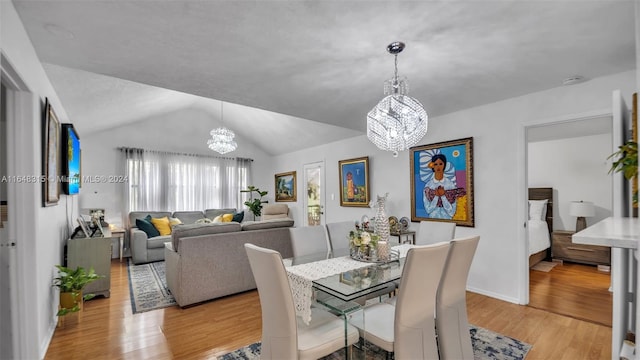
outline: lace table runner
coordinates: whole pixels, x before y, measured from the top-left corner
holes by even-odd
[[[349,257],[339,257],[303,264],[286,267],[297,316],[299,316],[307,325],[311,320],[312,288],[312,281],[351,270],[371,266],[371,263],[354,260]],[[392,248],[400,251],[400,257],[405,257],[409,249],[415,246],[410,244],[401,244]]]

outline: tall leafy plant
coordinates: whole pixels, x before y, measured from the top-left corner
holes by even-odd
[[[626,143],[620,146],[617,151],[609,156],[608,159],[613,158],[618,159],[613,162],[609,173],[614,172],[622,172],[623,176],[628,180],[636,181],[638,176],[638,146],[637,142],[631,141],[627,141]],[[638,202],[638,192],[636,188],[634,191],[632,201],[635,206]]]
[[[256,218],[262,215],[261,214],[263,204],[268,202],[261,199],[267,195],[268,191],[262,191],[258,188],[253,186],[248,186],[246,190],[241,190],[241,192],[246,193],[250,193],[251,199],[244,202],[244,205],[246,205],[254,215]],[[254,198],[254,191],[259,197]]]

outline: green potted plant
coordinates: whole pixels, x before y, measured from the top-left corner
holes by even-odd
[[[58,272],[58,277],[54,278],[53,286],[58,287],[60,291],[60,308],[56,316],[63,316],[81,310],[82,302],[93,298],[95,294],[86,294],[83,296],[82,291],[85,285],[105,276],[97,275],[92,267],[87,271],[80,266],[75,269],[71,269],[60,265],[56,265]]]
[[[246,190],[241,190],[241,192],[246,193],[250,193],[250,200],[245,201],[244,203],[250,210],[254,215],[255,218],[261,216],[261,211],[263,206],[262,204],[268,202],[261,199],[267,195],[268,191],[260,191],[259,188],[252,186],[248,186]],[[253,192],[256,192],[260,197],[253,198]]]
[[[608,159],[613,158],[618,158],[613,163],[609,172],[622,172],[625,179],[635,182],[638,176],[638,146],[637,142],[632,141],[628,141],[619,147],[619,150],[609,156]],[[638,200],[638,190],[634,186],[632,195],[633,209],[637,208]]]

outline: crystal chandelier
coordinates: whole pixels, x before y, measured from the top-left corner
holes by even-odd
[[[222,127],[211,130],[210,134],[212,137],[207,143],[209,148],[221,154],[225,154],[232,151],[236,150],[238,144],[233,140],[235,136],[234,132],[224,127]],[[223,107],[221,101],[221,119],[223,119]]]
[[[387,46],[387,51],[395,57],[395,74],[393,78],[385,81],[384,88],[385,97],[367,114],[367,136],[377,147],[383,150],[396,152],[406,150],[418,143],[427,132],[428,122],[428,115],[419,101],[407,95],[409,90],[406,78],[398,78],[397,55],[404,49],[405,44],[401,42],[393,42]]]

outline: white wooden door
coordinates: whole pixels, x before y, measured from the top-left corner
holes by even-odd
[[[325,216],[324,212],[325,206],[325,195],[324,162],[321,161],[304,165],[304,217],[304,226],[310,226],[321,225],[325,224]]]

